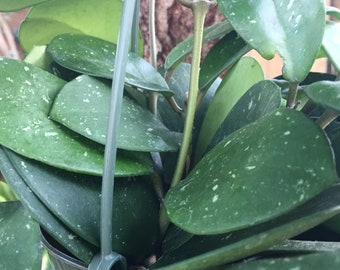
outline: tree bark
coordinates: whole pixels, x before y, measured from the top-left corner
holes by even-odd
[[[193,18],[191,10],[177,3],[176,0],[162,0],[158,1],[156,0],[156,12],[155,16],[156,22],[157,48],[158,52],[157,59],[159,65],[161,65],[170,51],[180,42],[192,34],[193,30]],[[149,59],[150,52],[150,48],[148,40],[149,36],[148,18],[149,14],[148,10],[149,0],[141,0],[141,7],[140,26],[145,46],[144,47],[144,55],[146,59]],[[211,25],[218,21],[222,21],[224,17],[218,11],[217,7],[210,10],[206,18],[205,26]],[[208,49],[204,48],[203,53]]]

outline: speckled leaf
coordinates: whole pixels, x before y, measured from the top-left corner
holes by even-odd
[[[97,1],[89,0],[50,0],[33,7],[29,12],[27,16],[20,26],[19,33],[20,44],[27,53],[36,45],[46,45],[56,36],[63,33],[81,33],[94,36],[106,40],[113,42],[117,42],[122,6],[122,0],[101,0],[99,5]]]
[[[8,59],[0,58],[0,144],[9,148],[27,157],[32,158],[51,165],[68,170],[98,175],[102,175],[104,154],[102,147],[98,144],[94,143],[79,135],[57,124],[48,117],[48,113],[55,97],[62,86],[64,86],[65,82],[45,71],[24,62]],[[146,174],[152,171],[150,159],[147,155],[125,152],[118,154],[116,170],[116,174],[121,176],[130,175]]]
[[[222,269],[229,270],[250,270],[248,269],[257,270],[264,270],[262,269],[271,270],[285,270],[289,269],[308,270],[333,269],[337,269],[340,264],[340,251],[333,251],[331,252],[324,252],[312,254],[296,256],[279,258],[272,258],[256,260],[251,262],[240,263],[233,265],[229,267],[225,267]]]
[[[20,202],[12,202],[0,203],[0,247],[1,251],[0,256],[0,269],[25,269],[30,270],[40,269],[41,265],[41,253],[39,229],[38,223],[33,220],[29,212],[24,208]]]
[[[116,45],[110,42],[90,36],[75,34],[63,34],[53,39],[47,48],[47,52],[51,54],[54,60],[59,64],[69,69],[86,74],[105,78],[112,79],[114,70],[113,66],[115,57]],[[142,88],[147,90],[161,92],[165,95],[172,95],[172,93],[161,74],[147,62],[135,53],[129,51],[125,78],[125,82],[134,86]]]
[[[12,152],[6,152],[15,169],[22,177],[25,182],[33,192],[55,217],[59,220],[76,235],[98,247],[100,246],[100,233],[101,181],[100,177],[89,176],[67,172],[43,164],[17,155]],[[159,203],[149,178],[117,178],[115,182],[114,196],[113,225],[113,238],[112,242],[114,250],[125,255],[139,255],[149,253],[158,236]]]
[[[168,215],[171,221],[184,230],[194,234],[217,234],[232,231],[269,220],[285,213],[312,198],[337,180],[333,156],[329,143],[322,130],[300,112],[283,108],[275,111],[271,114],[231,134],[214,147],[196,166],[184,181],[169,190],[166,196],[165,203]]]
[[[14,0],[16,1],[10,0],[0,0],[0,11],[5,12],[14,11],[22,9],[36,5],[43,2],[49,1],[51,0]]]
[[[340,23],[338,22],[327,22],[325,30],[325,32],[322,44],[323,48],[329,59],[334,66],[337,70],[339,73],[340,71],[340,54],[339,50],[340,44]]]
[[[317,104],[340,112],[340,81],[320,81],[309,85],[305,88],[305,92],[308,97],[309,98],[315,103]]]
[[[245,40],[265,58],[269,59],[273,58],[276,52],[280,54],[284,61],[283,75],[288,80],[292,82],[300,82],[306,77],[315,60],[317,54],[320,48],[323,36],[325,23],[325,9],[323,0],[302,0],[296,1],[292,0],[288,1],[278,0],[263,0],[253,1],[249,0],[241,1],[218,0],[219,8],[241,37]]]
[[[232,108],[245,92],[256,83],[264,79],[264,75],[261,67],[255,59],[248,57],[241,59],[227,74],[219,86],[213,98],[210,103],[201,127],[195,151],[195,163],[202,157],[215,133],[226,117]]]
[[[208,86],[224,71],[229,68],[251,49],[251,48],[237,33],[233,31],[225,36],[214,45],[209,51],[203,62],[200,70],[199,85],[199,89],[203,90]]]
[[[0,169],[4,177],[13,190],[18,196],[21,202],[31,213],[33,218],[39,222],[40,226],[50,233],[58,242],[63,244],[65,248],[77,257],[88,264],[96,252],[96,249],[91,245],[82,239],[74,235],[71,231],[66,229],[61,222],[56,219],[54,215],[47,209],[26,184],[22,178],[15,169],[4,151],[2,147],[0,149]]]
[[[214,146],[220,141],[228,135],[237,130],[248,124],[260,119],[266,115],[279,108],[281,104],[281,91],[279,87],[271,81],[265,80],[257,83],[248,90],[238,101],[227,116],[224,121],[219,127],[210,143],[209,148],[210,149]]]
[[[106,139],[111,93],[111,86],[95,78],[83,74],[64,86],[56,98],[50,113],[52,119],[61,123],[76,132],[103,145],[106,143]],[[129,98],[125,97],[123,99],[120,124],[118,132],[118,148],[127,150],[147,152],[176,151],[179,146],[181,138],[181,133],[176,133],[169,130],[154,116],[150,112],[138,105]]]
[[[151,269],[166,270],[205,269],[240,260],[268,249],[272,246],[312,228],[340,212],[340,199],[339,195],[340,189],[340,185],[336,184],[323,192],[304,204],[285,214],[267,222],[229,233],[210,236],[195,236],[178,249],[163,256]],[[246,201],[250,204],[254,202],[243,198],[236,203]],[[271,193],[269,198],[276,198]]]
[[[165,61],[164,65],[165,69],[173,69],[181,62],[192,52],[193,40],[193,36],[191,36],[185,40],[177,45],[168,55]],[[203,39],[202,43],[204,44],[209,42],[222,36],[227,33],[231,32],[233,29],[230,24],[226,21],[219,23],[212,26],[208,27],[204,30]]]

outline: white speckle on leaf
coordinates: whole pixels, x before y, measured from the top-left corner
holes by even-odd
[[[291,132],[289,131],[285,131],[284,134],[286,136],[291,134]]]
[[[256,168],[256,166],[246,166],[245,169],[248,170],[252,170]]]
[[[45,137],[51,137],[59,135],[57,134],[59,133],[55,132],[51,131],[53,132],[45,132]]]
[[[29,71],[31,69],[27,66],[25,66],[24,69],[25,71]]]
[[[217,201],[219,197],[218,195],[214,195],[213,199],[212,197],[212,201],[213,203],[217,202]]]
[[[213,191],[216,191],[218,189],[218,185],[214,185],[212,188]]]

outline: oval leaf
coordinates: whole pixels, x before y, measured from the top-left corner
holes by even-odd
[[[340,81],[320,81],[309,85],[305,88],[305,92],[308,97],[309,98],[315,103],[324,107],[330,108],[338,112],[340,112]]]
[[[57,1],[46,1],[32,8],[25,19],[20,26],[19,33],[20,44],[27,53],[36,45],[47,45],[56,36],[63,33],[81,33],[94,36],[106,40],[113,42],[117,42],[122,8],[122,0],[101,0],[100,5],[96,1],[90,0],[73,1],[65,0],[59,0]]]
[[[57,121],[76,132],[103,145],[106,143],[106,138],[111,95],[111,87],[107,84],[101,81],[83,74],[71,82],[65,85],[56,98],[50,113],[53,120]],[[169,131],[154,115],[137,104],[127,97],[123,97],[119,129],[118,132],[118,148],[122,149],[147,152],[176,151],[179,146],[182,134]]]
[[[12,202],[0,203],[0,245],[1,249],[0,258],[0,269],[25,269],[29,270],[40,269],[41,265],[41,252],[40,241],[39,226],[37,222],[32,219],[31,213],[24,208],[20,202]]]
[[[340,51],[339,53],[340,40],[339,35],[340,37],[340,23],[332,22],[327,22],[325,30],[325,32],[322,44],[323,48],[331,62],[337,70],[339,73],[340,71]]]
[[[279,87],[274,83],[268,80],[264,80],[257,83],[248,90],[238,101],[218,129],[215,134],[209,146],[209,150],[225,137],[235,131],[255,121],[260,119],[266,115],[279,108],[281,104],[281,92]]]
[[[195,163],[202,157],[215,133],[226,117],[232,108],[245,92],[256,83],[264,79],[264,75],[261,67],[255,59],[248,57],[241,59],[227,74],[219,86],[213,98],[210,103],[200,130],[195,151]]]
[[[245,40],[265,58],[268,59],[273,58],[276,52],[280,54],[284,61],[283,75],[289,82],[300,82],[306,77],[313,64],[321,45],[324,31],[325,19],[325,12],[324,1],[316,0],[283,1],[273,0],[265,0],[253,1],[249,0],[241,1],[218,0],[219,7],[222,12],[242,38]]]
[[[45,206],[68,228],[83,239],[98,247],[100,246],[100,222],[101,194],[101,178],[66,172],[17,155],[12,152],[6,152],[16,170],[21,175],[23,179]],[[158,236],[159,202],[149,179],[124,179],[116,179],[113,198],[114,202],[112,229],[113,237],[112,241],[113,249],[126,255],[140,255],[149,253],[156,241]]]
[[[282,242],[314,227],[340,212],[340,199],[339,195],[340,189],[340,184],[332,186],[311,200],[291,211],[273,220],[254,226],[230,233],[208,236],[195,236],[179,248],[163,256],[151,269],[166,270],[205,269],[206,268],[228,263],[242,259],[266,250],[274,245]]]
[[[48,118],[48,113],[56,95],[65,82],[47,72],[29,64],[16,60],[0,58],[0,143],[18,153],[30,158],[35,159],[50,165],[72,171],[98,175],[102,175],[104,155],[103,147],[90,141],[83,137],[64,128]],[[118,154],[116,169],[116,175],[123,176],[145,174],[152,172],[152,167],[149,155],[142,153],[138,154],[126,152],[122,152]]]
[[[112,79],[114,70],[114,62],[116,49],[116,45],[110,42],[97,38],[89,36],[76,34],[63,34],[53,39],[47,48],[47,52],[51,54],[54,60],[59,64],[69,69],[86,74],[105,78]],[[126,68],[125,82],[134,86],[142,88],[147,90],[161,92],[166,95],[172,95],[172,93],[164,79],[156,69],[143,59],[139,57],[136,53],[129,52],[128,56],[128,60]]]
[[[283,109],[276,111],[270,115],[233,133],[223,140],[210,151],[193,170],[186,179],[167,193],[165,204],[170,220],[184,230],[194,234],[216,234],[235,230],[268,220],[283,214],[310,199],[319,193],[337,180],[332,152],[329,143],[322,130],[301,113],[293,110]]]

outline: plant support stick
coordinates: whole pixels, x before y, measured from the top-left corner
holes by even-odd
[[[186,160],[189,148],[191,141],[192,132],[197,100],[199,80],[199,71],[201,54],[203,33],[205,16],[211,7],[215,5],[215,1],[201,0],[177,0],[178,2],[191,9],[193,13],[194,19],[194,34],[193,47],[191,68],[190,75],[190,82],[188,104],[187,108],[182,142],[176,167],[174,175],[170,186],[174,186],[181,180],[183,171],[185,167]]]

